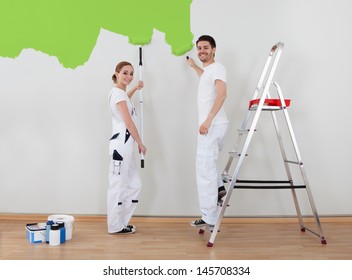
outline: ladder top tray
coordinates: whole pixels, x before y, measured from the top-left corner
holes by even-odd
[[[282,103],[280,99],[265,99],[264,104],[264,106],[269,106],[280,107],[284,106],[289,107],[291,102],[291,100],[289,99],[284,99],[285,103],[285,105],[282,105]],[[251,108],[258,105],[260,101],[260,99],[254,99],[249,102],[249,108]]]

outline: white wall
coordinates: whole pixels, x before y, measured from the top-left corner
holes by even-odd
[[[202,34],[211,34],[218,43],[216,59],[224,64],[228,71],[228,95],[226,107],[231,123],[229,136],[220,161],[223,167],[234,142],[237,128],[241,126],[248,102],[256,85],[271,46],[279,41],[285,42],[285,47],[276,75],[286,97],[292,99],[290,114],[319,214],[324,215],[352,215],[350,180],[351,140],[350,112],[349,108],[352,101],[350,85],[352,39],[350,33],[352,3],[347,0],[266,0],[193,0],[191,8],[191,27],[195,40]],[[106,214],[106,192],[108,184],[108,140],[111,135],[111,125],[107,102],[107,97],[111,87],[111,76],[118,61],[127,59],[133,63],[138,75],[138,46],[129,45],[125,37],[102,30],[89,62],[75,70],[63,68],[55,58],[33,50],[24,50],[17,59],[0,58],[0,213],[41,213]],[[148,149],[145,168],[140,170],[144,185],[136,215],[155,216],[188,216],[199,215],[194,170],[197,124],[196,99],[197,77],[185,62],[185,57],[174,57],[164,39],[164,35],[156,30],[150,45],[144,47],[144,103],[145,143]],[[237,216],[295,215],[290,191],[273,191],[235,190],[226,215]],[[243,168],[243,176],[282,178],[282,165],[274,160],[277,150],[271,119],[263,117],[248,160]],[[303,212],[310,213],[304,195],[300,196],[303,200]],[[195,57],[195,50],[188,54]],[[134,100],[138,106],[138,94]]]

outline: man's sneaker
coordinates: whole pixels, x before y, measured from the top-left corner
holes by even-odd
[[[213,227],[213,225],[210,225],[206,223],[206,222],[201,219],[197,220],[195,220],[190,222],[190,225],[196,227],[202,227],[206,226]]]
[[[127,228],[132,228],[136,230],[136,226],[132,225],[127,225]]]
[[[226,194],[227,193],[225,188],[226,187],[222,186],[218,188],[218,201],[222,199]]]
[[[126,227],[122,229],[122,230],[115,233],[113,234],[130,234],[135,233],[136,229],[135,231],[135,228],[131,227]]]

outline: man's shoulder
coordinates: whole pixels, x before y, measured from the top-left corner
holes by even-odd
[[[215,71],[217,70],[226,71],[226,69],[222,63],[215,61],[217,62],[215,62],[209,66],[212,66],[208,68],[210,69],[209,70]]]
[[[221,62],[217,62],[217,60],[215,63],[217,67],[225,69],[225,67]]]
[[[209,74],[212,75],[224,77],[226,77],[227,72],[226,69],[222,63],[218,62],[214,62],[211,68],[209,68]]]

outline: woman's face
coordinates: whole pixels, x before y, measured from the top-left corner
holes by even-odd
[[[121,72],[116,72],[117,81],[122,85],[124,85],[126,86],[130,84],[133,79],[134,71],[133,67],[129,65],[126,65],[125,67],[124,65],[120,71]]]

